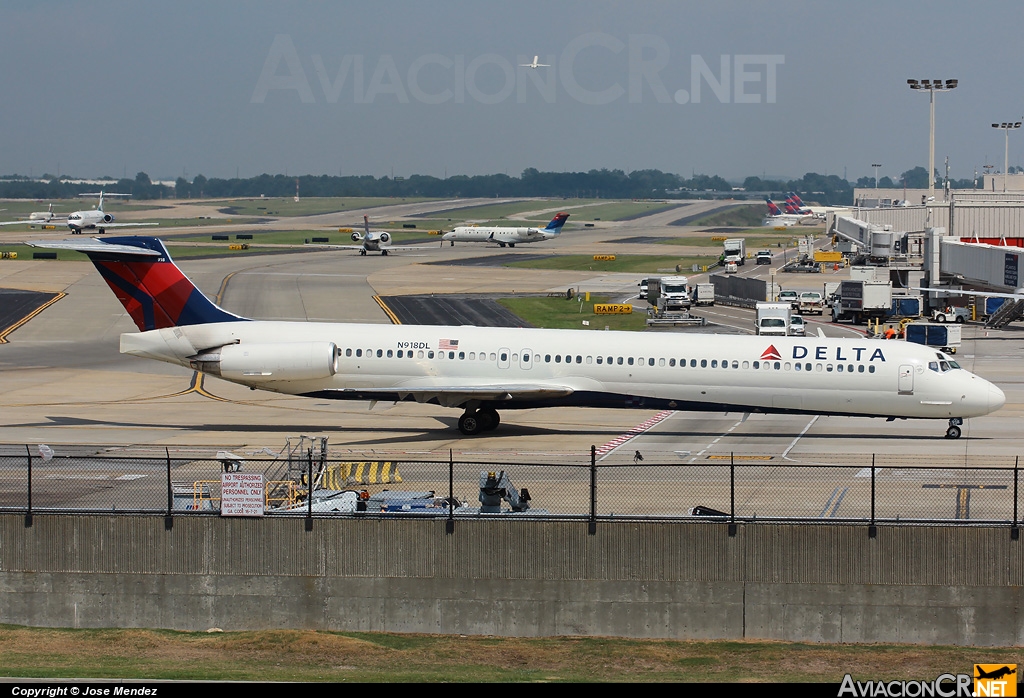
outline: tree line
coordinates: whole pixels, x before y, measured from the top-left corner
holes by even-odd
[[[617,169],[595,169],[585,172],[544,172],[529,167],[518,177],[501,174],[468,176],[462,175],[440,178],[424,175],[396,177],[308,175],[298,176],[262,174],[251,178],[208,178],[200,174],[190,180],[180,176],[172,186],[154,183],[144,171],[133,178],[109,179],[100,184],[74,184],[66,177],[43,176],[43,181],[15,175],[0,177],[0,198],[69,199],[101,188],[110,193],[130,194],[137,199],[175,198],[180,199],[218,198],[289,197],[295,195],[297,182],[300,195],[306,197],[542,197],[640,199],[654,198],[691,199],[722,195],[730,191],[737,198],[768,195],[778,196],[794,190],[807,200],[826,205],[848,205],[853,203],[853,187],[873,187],[874,178],[862,177],[854,185],[839,176],[808,173],[799,179],[779,180],[746,177],[741,191],[719,175],[695,174],[689,178],[652,169],[627,172]],[[909,188],[927,187],[927,169],[918,167],[903,173],[900,183],[883,176],[878,183],[882,187],[902,187],[905,178]]]

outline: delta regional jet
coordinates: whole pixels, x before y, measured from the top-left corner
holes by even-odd
[[[501,247],[514,247],[518,243],[527,243],[550,239],[559,235],[564,224],[570,214],[562,212],[556,215],[544,228],[522,227],[459,226],[441,236],[443,240],[449,240],[452,246],[456,242],[491,242],[496,243]]]
[[[460,409],[459,430],[468,436],[498,427],[500,409],[566,406],[722,412],[811,414],[948,420],[947,438],[959,438],[963,419],[988,414],[1004,405],[1005,394],[993,384],[959,366],[952,358],[931,348],[902,341],[797,337],[721,336],[710,334],[638,334],[634,332],[293,322],[249,320],[217,307],[177,268],[161,241],[150,236],[32,242],[32,246],[80,251],[87,254],[141,331],[121,335],[120,352],[171,363],[256,389],[317,398],[369,401],[413,401]]]

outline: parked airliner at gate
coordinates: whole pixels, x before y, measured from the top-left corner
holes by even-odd
[[[959,438],[963,419],[987,414],[1002,407],[1006,397],[997,386],[963,369],[948,356],[927,347],[907,342],[816,337],[768,337],[703,334],[645,334],[605,331],[253,321],[228,312],[207,299],[175,265],[162,242],[151,236],[35,242],[38,247],[78,250],[87,254],[142,332],[121,335],[121,352],[172,363],[257,389],[318,398],[372,401],[414,401],[461,409],[460,430],[467,436],[498,427],[500,409],[576,406],[723,412],[812,414],[949,420],[946,437]]]

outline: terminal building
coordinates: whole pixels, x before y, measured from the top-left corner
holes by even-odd
[[[855,189],[855,207],[828,213],[825,230],[833,237],[836,247],[857,263],[890,268],[890,278],[901,279],[903,288],[949,288],[948,292],[925,291],[925,310],[952,305],[971,307],[974,317],[988,317],[996,307],[1005,305],[998,318],[987,318],[991,326],[998,327],[1024,316],[1024,296],[1011,303],[987,303],[984,298],[956,293],[963,290],[1015,295],[1024,281],[1024,174],[984,176],[981,189],[937,191],[930,200],[926,189]]]

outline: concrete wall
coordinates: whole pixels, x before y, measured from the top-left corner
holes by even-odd
[[[446,535],[443,520],[316,520],[313,532],[305,532],[302,519],[248,520],[181,516],[167,532],[161,517],[36,516],[30,529],[19,514],[0,516],[0,622],[41,626],[108,627],[158,627],[191,630],[285,628],[535,636],[588,635],[683,639],[754,638],[833,642],[896,642],[1018,646],[1024,638],[1021,541],[1011,541],[1008,527],[880,527],[872,540],[864,526],[740,524],[734,538],[723,523],[599,522],[596,536],[587,535],[586,522],[534,521],[457,521],[454,535]]]

